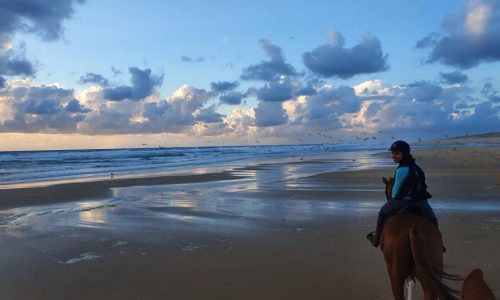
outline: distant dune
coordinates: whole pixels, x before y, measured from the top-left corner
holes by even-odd
[[[492,132],[488,133],[470,135],[451,137],[421,142],[416,144],[424,146],[429,146],[442,144],[443,145],[457,145],[473,143],[484,143],[496,145],[500,144],[500,132]]]

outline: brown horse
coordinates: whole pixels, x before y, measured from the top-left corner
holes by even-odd
[[[420,282],[424,292],[424,300],[443,299],[459,299],[454,295],[458,292],[446,286],[441,280],[442,278],[457,279],[457,278],[444,272],[443,267],[443,243],[441,234],[436,226],[431,221],[410,212],[401,212],[387,219],[382,233],[380,246],[383,253],[390,279],[393,295],[396,300],[404,300],[404,287],[405,281],[412,282],[416,277]],[[391,197],[392,188],[394,181],[393,177],[388,180],[384,176],[383,181],[386,185],[386,194],[388,201]]]
[[[484,280],[482,271],[479,269],[474,269],[466,278],[463,284],[462,289],[462,300],[495,300],[495,296]]]

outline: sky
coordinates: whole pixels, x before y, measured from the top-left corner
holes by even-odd
[[[157,146],[201,146],[303,143],[329,143],[360,142],[372,136],[371,143],[388,141],[395,137],[410,140],[498,131],[500,123],[500,2],[496,0],[390,1],[226,1],[190,0],[184,1],[0,0],[0,150],[67,149]]]

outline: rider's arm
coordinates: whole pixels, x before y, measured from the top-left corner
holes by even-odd
[[[403,166],[404,167],[400,167],[396,170],[395,179],[394,185],[392,191],[392,199],[397,199],[398,194],[399,194],[404,182],[407,178],[409,173],[409,167]]]

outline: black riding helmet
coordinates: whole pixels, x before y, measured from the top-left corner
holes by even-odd
[[[398,140],[392,144],[389,150],[390,151],[395,151],[403,153],[409,153],[410,151],[410,146],[407,142],[400,140]]]

